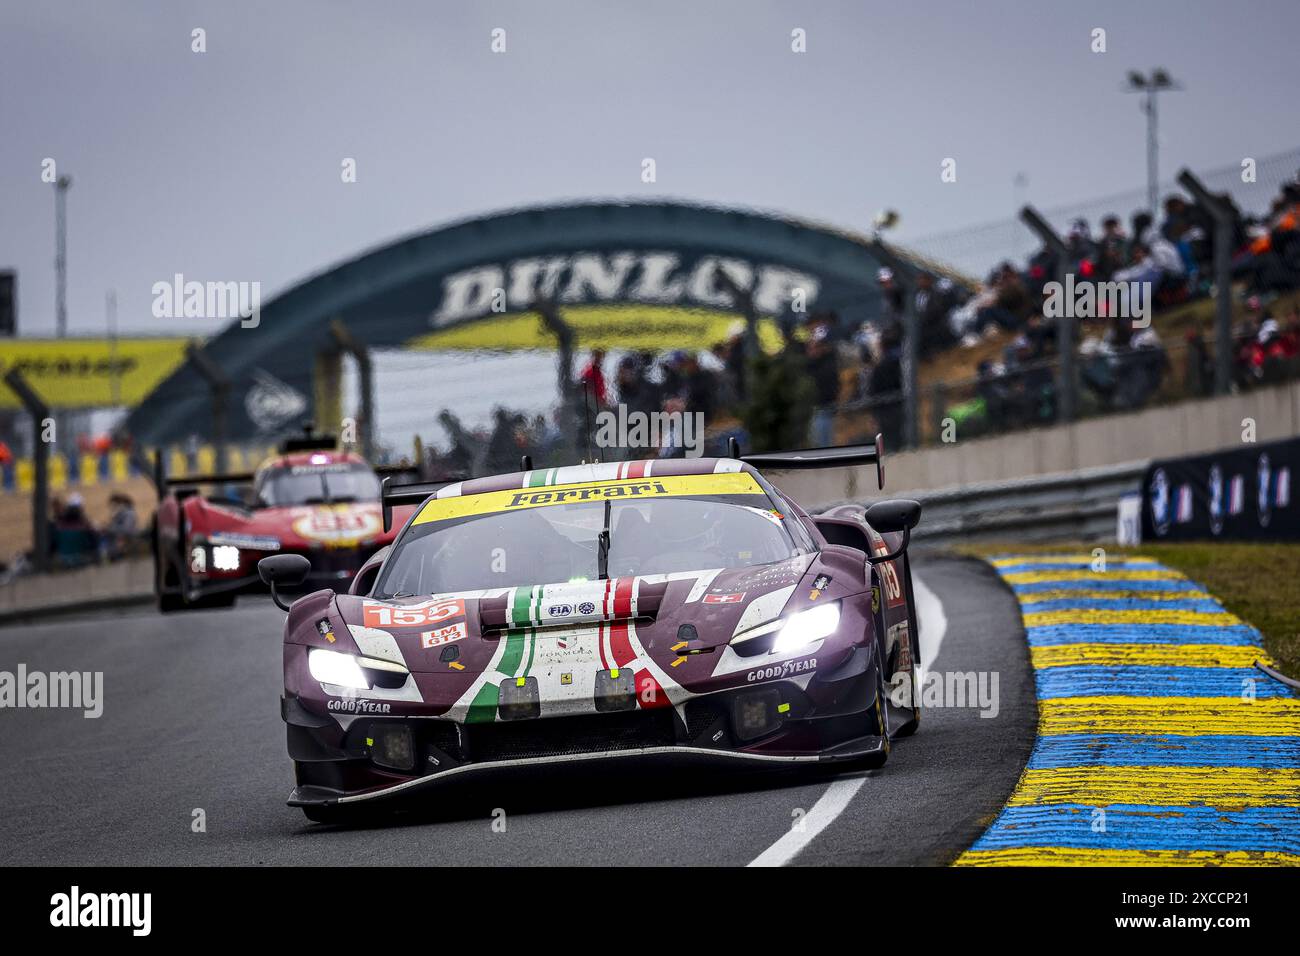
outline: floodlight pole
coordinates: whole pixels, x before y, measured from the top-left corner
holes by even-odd
[[[1163,91],[1179,90],[1181,86],[1161,67],[1152,70],[1149,76],[1136,71],[1130,71],[1126,91],[1143,94],[1143,110],[1147,118],[1147,151],[1148,203],[1153,220],[1157,216],[1158,200],[1158,157],[1157,108],[1158,94]]]
[[[55,265],[56,279],[56,338],[64,338],[67,330],[67,317],[66,298],[67,276],[66,239],[67,226],[66,217],[66,197],[72,183],[71,176],[64,175],[58,177],[55,183],[56,251]]]

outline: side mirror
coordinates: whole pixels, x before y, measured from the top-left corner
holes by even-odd
[[[294,554],[279,554],[261,559],[258,563],[258,570],[261,580],[270,587],[272,599],[280,609],[288,611],[290,607],[280,599],[277,588],[286,586],[293,587],[302,585],[311,569],[310,561],[305,556]]]
[[[922,507],[919,502],[909,499],[889,499],[876,502],[866,508],[864,516],[868,524],[878,532],[890,532],[909,531],[919,523]]]
[[[874,564],[894,560],[906,552],[910,542],[910,531],[919,521],[921,515],[922,507],[919,502],[909,499],[890,499],[874,503],[865,510],[864,517],[867,522],[875,531],[883,533],[895,533],[901,531],[903,535],[902,542],[896,550],[885,554],[869,556],[869,561]]]

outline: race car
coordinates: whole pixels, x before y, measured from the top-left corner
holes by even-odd
[[[303,583],[313,587],[345,590],[366,560],[395,537],[381,522],[380,479],[373,467],[355,453],[338,451],[333,436],[306,436],[288,440],[253,473],[171,478],[161,475],[161,458],[154,463],[160,498],[152,534],[157,605],[162,612],[232,605],[239,593],[263,587],[257,572],[257,561],[271,554],[299,554],[310,558],[311,571]]]
[[[324,589],[285,604],[279,589],[299,583],[311,570],[303,556],[269,556],[258,569],[285,611],[282,712],[297,784],[288,800],[314,821],[339,820],[367,808],[408,802],[444,780],[509,767],[667,755],[748,767],[845,764],[875,768],[888,758],[891,740],[913,733],[919,722],[917,621],[907,555],[909,536],[921,513],[917,501],[887,500],[810,515],[758,470],[876,464],[882,488],[879,437],[872,445],[760,455],[587,464],[486,477],[443,485],[418,484],[385,488],[384,508],[418,504],[394,542],[367,561],[345,595]]]

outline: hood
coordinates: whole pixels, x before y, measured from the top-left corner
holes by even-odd
[[[338,595],[335,609],[362,654],[380,645],[390,648],[382,656],[391,656],[394,649],[412,672],[445,673],[450,670],[480,672],[491,665],[502,640],[521,632],[563,645],[589,643],[593,662],[601,660],[601,643],[608,647],[610,632],[632,623],[638,640],[649,654],[674,659],[680,649],[692,651],[723,646],[737,633],[779,617],[798,591],[814,557],[806,555],[769,565],[459,592],[420,599],[379,600],[350,594]]]
[[[389,602],[352,594],[309,596],[294,604],[286,640],[402,663],[412,674],[403,688],[370,690],[367,700],[381,700],[396,713],[407,707],[467,722],[497,719],[498,705],[531,707],[533,717],[581,714],[635,699],[641,708],[683,703],[689,696],[747,683],[758,662],[737,654],[729,645],[735,634],[776,620],[793,609],[850,594],[855,587],[852,574],[835,570],[830,582],[826,562],[807,554],[769,565],[471,591]],[[786,656],[808,658],[811,650],[799,650]],[[805,660],[798,665],[807,670],[817,662]]]
[[[380,506],[377,502],[348,502],[335,504],[319,504],[265,508],[249,511],[209,504],[204,508],[208,534],[219,534],[223,532],[259,538],[275,538],[282,548],[348,548],[371,544],[385,537]]]

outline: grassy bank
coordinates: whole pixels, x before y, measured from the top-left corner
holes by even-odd
[[[1231,612],[1261,630],[1267,651],[1283,673],[1300,679],[1300,544],[1189,543],[1185,544],[1151,544],[1133,548],[1107,547],[1107,555],[1140,555],[1155,559],[1200,583]],[[1008,543],[1000,545],[965,546],[958,549],[964,553],[980,556],[999,553],[1033,553],[1090,552],[1093,546],[1066,543],[1047,546],[1026,546]]]

